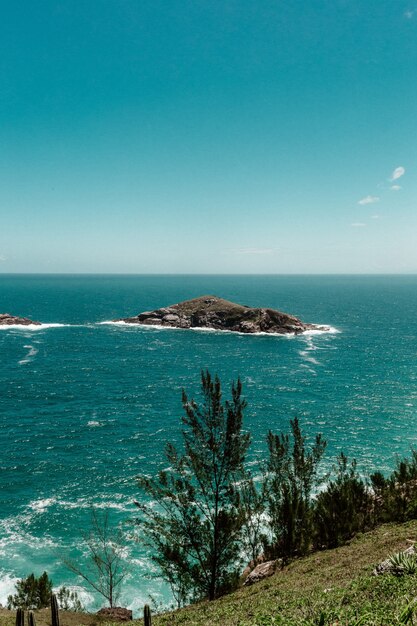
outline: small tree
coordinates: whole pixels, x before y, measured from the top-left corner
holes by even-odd
[[[66,587],[62,585],[59,589],[56,594],[59,608],[65,611],[78,612],[84,611],[84,607],[80,600],[77,592]]]
[[[407,520],[417,518],[417,451],[412,449],[410,458],[398,459],[394,470],[388,478],[384,477],[381,472],[376,472],[371,475],[371,484],[377,500],[377,505],[378,521],[390,521],[403,522]]]
[[[154,553],[153,559],[172,588],[178,604],[184,603],[191,598],[207,597],[210,601],[236,586],[239,578],[239,567],[242,533],[245,516],[240,497],[241,482],[244,478],[244,459],[251,439],[242,430],[243,413],[246,403],[242,398],[242,388],[240,380],[232,385],[231,400],[223,403],[221,385],[217,375],[213,380],[208,371],[201,374],[202,403],[198,403],[183,392],[182,401],[185,414],[182,419],[184,452],[180,453],[172,443],[166,446],[165,454],[169,468],[153,478],[144,476],[139,477],[139,485],[153,501],[153,505],[136,503],[142,513],[141,524]]]
[[[120,529],[111,526],[108,509],[101,511],[93,507],[91,511],[91,530],[82,537],[88,552],[89,558],[84,568],[71,559],[63,559],[64,564],[72,571],[83,578],[92,588],[106,599],[110,607],[114,606],[120,594],[120,588],[123,581],[126,577],[129,569],[125,559],[124,539]]]
[[[374,500],[367,486],[357,472],[355,459],[349,466],[347,458],[342,452],[338,458],[337,476],[335,480],[329,482],[325,490],[318,494],[314,506],[315,547],[319,549],[326,548],[333,548],[343,544],[358,532],[362,532],[372,527],[374,522],[373,512],[374,506]]]
[[[20,608],[26,610],[45,608],[49,606],[52,590],[52,582],[45,571],[39,578],[36,578],[33,573],[26,578],[17,581],[16,586],[16,594],[8,596],[7,603],[8,610]]]
[[[304,554],[310,546],[312,539],[312,510],[311,495],[313,487],[319,484],[317,473],[318,467],[326,446],[325,442],[320,434],[316,436],[315,441],[309,452],[306,447],[306,440],[301,431],[298,419],[290,421],[292,440],[288,434],[275,435],[270,430],[267,437],[269,454],[267,465],[267,483],[270,538],[265,543],[265,551],[272,557],[281,557],[285,562],[292,556]]]

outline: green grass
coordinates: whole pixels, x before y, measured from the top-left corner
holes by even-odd
[[[404,524],[382,526],[375,530],[357,537],[347,545],[337,549],[316,553],[295,562],[266,580],[212,602],[203,602],[172,613],[154,616],[152,626],[394,626],[402,624],[417,624],[417,612],[414,621],[406,621],[408,607],[417,606],[417,574],[398,577],[388,574],[376,577],[371,575],[374,566],[392,554],[409,547],[411,542],[417,542],[417,521]],[[110,626],[93,615],[61,612],[61,626]],[[0,626],[14,626],[14,613],[0,610]],[[50,626],[49,612],[45,610],[36,613],[36,626]],[[142,624],[142,620],[137,620],[131,626]]]
[[[382,526],[374,531],[357,537],[347,545],[337,549],[314,554],[294,562],[288,567],[262,582],[210,603],[204,602],[167,615],[162,615],[154,619],[155,626],[315,626],[357,626],[361,625],[376,626],[392,626],[405,623],[401,618],[404,612],[417,595],[417,576],[396,577],[389,574],[376,577],[371,575],[375,565],[392,554],[410,546],[410,542],[417,541],[417,522],[413,521],[407,524]]]

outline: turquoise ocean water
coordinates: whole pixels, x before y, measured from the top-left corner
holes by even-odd
[[[164,604],[170,600],[165,584],[151,578],[152,570],[145,549],[130,539],[133,528],[127,521],[135,516],[134,499],[141,499],[134,478],[140,472],[153,472],[162,467],[164,442],[179,440],[182,388],[198,397],[200,369],[207,368],[221,377],[226,391],[231,380],[241,377],[248,403],[246,426],[252,433],[251,462],[264,458],[266,431],[287,429],[289,419],[298,415],[307,434],[323,433],[328,442],[326,465],[330,467],[341,448],[356,460],[364,473],[377,467],[387,472],[394,467],[396,456],[406,454],[417,442],[417,276],[38,276],[0,275],[0,311],[30,317],[48,324],[63,324],[34,330],[12,329],[0,330],[0,602],[4,602],[18,577],[47,570],[55,584],[83,585],[62,565],[61,554],[71,555],[82,564],[86,557],[80,538],[88,527],[91,504],[110,508],[114,523],[122,523],[126,537],[126,555],[133,565],[119,602],[136,610],[147,600],[150,592]],[[116,326],[103,322],[205,294],[213,294],[248,305],[278,308],[312,322],[331,325],[340,332],[286,338]],[[101,603],[86,590],[81,595],[90,609]]]

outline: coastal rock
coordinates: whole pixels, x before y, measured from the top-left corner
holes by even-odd
[[[254,308],[234,303],[215,296],[203,296],[162,308],[141,313],[136,316],[117,320],[130,324],[138,324],[179,328],[204,328],[237,332],[249,334],[261,333],[286,335],[287,334],[299,334],[308,330],[329,330],[328,327],[305,323],[293,316],[270,308]]]
[[[249,586],[258,582],[266,578],[272,576],[276,572],[278,565],[279,561],[274,560],[258,564],[250,573],[245,580],[244,586]]]
[[[109,620],[122,621],[131,621],[133,618],[132,610],[129,610],[125,608],[119,607],[111,607],[113,608],[106,607],[108,608],[103,608],[98,611],[97,615],[104,617]]]
[[[31,319],[14,316],[7,313],[2,313],[4,314],[0,314],[0,325],[6,326],[13,325],[20,325],[24,326],[33,325],[41,325],[41,323],[37,321],[32,321]]]

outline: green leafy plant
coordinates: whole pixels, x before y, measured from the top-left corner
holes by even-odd
[[[405,608],[402,612],[399,618],[400,625],[401,624],[414,624],[414,617],[416,613],[416,609],[417,603],[416,599],[413,599]]]
[[[20,608],[26,610],[45,608],[49,606],[52,590],[52,582],[49,578],[47,573],[45,572],[37,579],[33,573],[26,577],[16,582],[16,594],[7,596],[7,609],[16,609]]]
[[[389,562],[391,566],[391,570],[394,574],[399,575],[414,575],[417,571],[417,558],[415,554],[411,554],[406,552],[399,552],[389,557]]]

